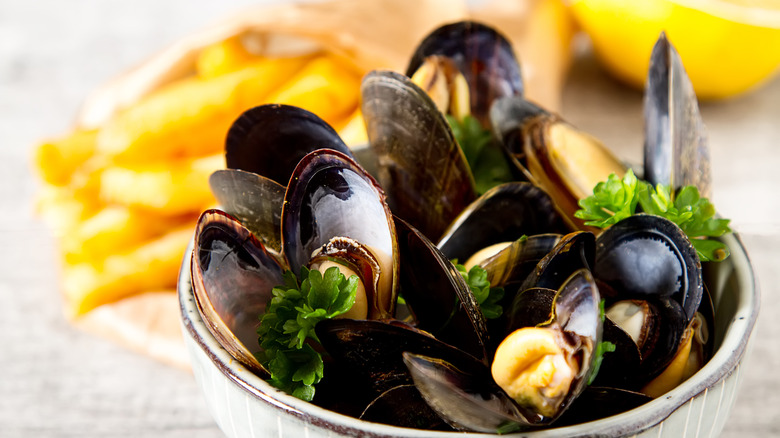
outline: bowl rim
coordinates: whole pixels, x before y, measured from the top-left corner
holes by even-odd
[[[760,305],[760,294],[753,267],[743,243],[736,233],[721,237],[731,249],[733,270],[737,272],[738,288],[745,293],[738,294],[735,313],[718,349],[706,365],[693,376],[663,396],[634,409],[617,415],[586,423],[563,427],[504,435],[510,437],[545,438],[550,437],[570,437],[586,435],[619,436],[637,434],[662,422],[676,410],[731,374],[744,356],[757,319]],[[426,430],[405,428],[369,422],[328,410],[281,392],[240,364],[222,347],[208,330],[196,308],[191,283],[190,264],[193,240],[191,240],[184,256],[180,270],[177,288],[184,331],[222,374],[252,397],[269,408],[296,418],[300,421],[344,435],[377,437],[412,438],[433,436],[444,437],[485,436],[475,433],[430,431]]]

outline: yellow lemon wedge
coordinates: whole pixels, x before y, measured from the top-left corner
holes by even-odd
[[[663,30],[679,53],[698,97],[702,99],[719,99],[736,95],[753,88],[776,73],[780,64],[780,2],[773,0],[652,0],[635,1],[614,0],[571,0],[571,10],[583,29],[591,38],[596,56],[609,72],[622,81],[641,89],[645,83],[652,46]]]

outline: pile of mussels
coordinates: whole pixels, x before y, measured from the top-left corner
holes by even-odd
[[[520,68],[510,45],[497,31],[475,22],[460,22],[437,29],[420,44],[405,74],[376,70],[365,77],[360,91],[370,147],[352,153],[332,128],[314,115],[294,107],[267,105],[248,110],[231,126],[226,143],[227,169],[215,172],[209,182],[223,209],[204,212],[197,226],[191,271],[197,304],[210,330],[233,355],[264,378],[270,374],[256,360],[258,320],[285,271],[334,263],[357,274],[365,292],[364,306],[341,318],[319,322],[315,330],[325,357],[325,373],[313,403],[370,421],[428,429],[494,432],[582,422],[631,409],[670,389],[703,365],[712,353],[713,308],[701,276],[701,263],[687,236],[673,223],[658,216],[634,215],[603,231],[588,228],[572,216],[578,201],[611,172],[621,175],[628,169],[596,140],[524,98]],[[677,54],[662,34],[653,52],[645,99],[646,132],[644,178],[653,184],[696,185],[705,196],[709,191],[708,156],[696,99]],[[509,165],[513,181],[496,186],[477,197],[473,175],[443,113],[467,112],[493,133],[493,144]],[[483,266],[492,287],[503,287],[503,316],[488,322],[454,263],[455,259]],[[599,373],[592,379],[599,344],[608,340],[616,350],[603,355]]]

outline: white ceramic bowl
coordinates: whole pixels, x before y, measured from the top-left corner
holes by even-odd
[[[734,401],[741,378],[741,363],[748,349],[748,342],[758,314],[759,294],[751,265],[741,241],[735,234],[723,238],[733,252],[727,261],[716,264],[704,274],[712,295],[716,311],[715,355],[699,372],[667,394],[633,410],[597,421],[572,426],[506,436],[534,438],[588,436],[629,437],[716,437],[722,430]],[[190,281],[190,251],[184,258],[178,286],[184,334],[195,377],[204,394],[211,413],[221,429],[229,437],[403,437],[465,437],[486,435],[406,429],[367,422],[326,410],[278,391],[234,360],[218,343],[205,326],[196,308]]]

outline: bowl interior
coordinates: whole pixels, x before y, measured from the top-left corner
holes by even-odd
[[[530,437],[565,437],[587,435],[621,436],[635,434],[658,425],[679,407],[731,374],[744,355],[759,310],[759,293],[755,283],[753,270],[744,247],[737,235],[727,235],[722,240],[731,248],[731,256],[724,262],[707,264],[704,270],[705,282],[710,291],[716,311],[715,322],[715,353],[710,361],[696,374],[663,396],[637,408],[622,414],[583,424],[515,435]],[[221,375],[235,383],[246,392],[248,403],[258,403],[311,424],[332,430],[338,430],[347,435],[369,435],[395,437],[448,436],[470,436],[462,433],[434,432],[412,429],[406,429],[367,422],[326,410],[278,391],[232,358],[219,344],[204,324],[195,306],[190,277],[190,249],[183,260],[178,287],[185,337],[205,354],[192,355],[193,361],[203,361],[200,365],[218,369]]]

